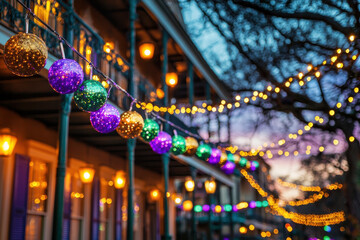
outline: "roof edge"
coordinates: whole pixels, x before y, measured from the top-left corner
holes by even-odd
[[[176,18],[163,0],[141,0],[145,5],[151,12],[155,14],[161,24],[182,49],[191,62],[193,63],[204,76],[206,80],[212,87],[216,91],[217,95],[228,102],[230,94],[224,85],[218,77],[210,67],[181,24]]]

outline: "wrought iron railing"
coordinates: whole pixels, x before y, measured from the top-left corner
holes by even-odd
[[[58,33],[72,43],[75,49],[96,65],[100,70],[114,80],[114,81],[125,89],[127,89],[127,78],[129,66],[125,59],[119,54],[114,51],[112,47],[107,45],[101,36],[97,33],[75,13],[71,5],[66,2],[58,0],[24,0],[24,2],[33,12]],[[0,24],[15,32],[25,32],[25,18],[26,10],[15,0],[0,0]],[[29,31],[38,35],[44,40],[50,53],[56,57],[61,59],[61,53],[58,39],[55,34],[47,29],[41,22],[31,19],[29,25]],[[138,100],[148,102],[152,102],[160,107],[162,104],[156,93],[156,88],[146,79],[139,72],[135,71],[135,78],[137,89],[136,95]],[[121,107],[125,107],[126,102],[123,94],[118,91],[111,90],[110,99]],[[89,77],[90,71],[90,66],[81,58],[75,54],[73,57],[83,67],[86,77]],[[184,128],[187,129],[183,122],[174,116],[170,116],[170,120]],[[94,72],[95,76],[98,73]]]

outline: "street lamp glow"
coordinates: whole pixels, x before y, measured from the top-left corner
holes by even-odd
[[[170,72],[172,73],[167,73],[166,76],[166,84],[171,87],[174,87],[178,82],[178,75],[174,72]]]
[[[126,181],[125,177],[125,173],[122,171],[117,171],[115,177],[114,181],[114,185],[116,189],[123,189],[125,186]]]
[[[12,153],[16,144],[17,140],[17,138],[9,131],[11,130],[7,128],[0,130],[0,156],[10,156]]]
[[[187,180],[185,183],[185,187],[188,192],[192,192],[194,191],[195,185],[194,181],[191,179]]]
[[[189,200],[185,200],[187,201],[184,201],[183,206],[183,210],[186,211],[191,211],[193,207],[193,203]]]
[[[141,56],[141,58],[146,60],[151,59],[153,58],[154,52],[155,47],[154,44],[150,43],[144,43],[139,46],[140,58]]]
[[[216,190],[216,183],[214,179],[210,179],[212,180],[206,180],[205,183],[205,189],[208,194],[214,194]]]
[[[150,198],[152,201],[156,201],[160,199],[160,193],[158,189],[154,189],[150,191]]]
[[[84,183],[91,183],[93,180],[95,171],[94,169],[89,167],[84,167],[86,168],[81,168],[79,169],[80,177],[81,181]]]

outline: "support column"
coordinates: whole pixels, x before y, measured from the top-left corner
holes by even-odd
[[[230,146],[231,142],[231,110],[228,110],[227,117],[227,125],[228,139],[228,143]]]
[[[217,193],[217,199],[218,205],[222,205],[221,202],[221,195],[220,191],[221,187],[221,184],[218,180],[217,183],[217,190],[216,195]],[[223,239],[222,232],[222,213],[220,213],[219,216],[219,238],[222,239]]]
[[[207,103],[208,105],[211,101],[211,91],[210,86],[208,82],[206,82],[205,89],[205,91]],[[211,136],[210,122],[211,120],[211,111],[208,111],[207,116],[208,114],[208,127],[207,125],[208,129],[207,129],[208,131],[208,139],[210,142]]]
[[[127,224],[127,240],[133,240],[134,218],[134,201],[133,197],[134,193],[134,168],[136,139],[128,139],[127,141],[128,173],[128,200],[127,217],[128,215]],[[129,68],[128,91],[134,97],[135,89],[134,73],[135,59],[136,38],[135,40],[136,33],[135,30],[136,10],[137,0],[129,0],[129,12],[130,16],[129,33],[130,49]]]
[[[218,114],[216,114],[216,117],[218,126],[217,131],[218,129],[217,133],[218,137],[218,142],[221,143],[221,124],[220,119]]]
[[[55,200],[54,206],[57,206],[54,208],[53,225],[53,232],[52,239],[57,240],[61,240],[62,236],[64,201],[64,183],[66,172],[66,166],[68,145],[69,120],[71,109],[71,102],[73,94],[69,94],[65,95],[61,95],[61,107],[59,129],[59,146],[57,172],[56,177]]]
[[[55,197],[54,206],[56,206],[54,209],[53,221],[52,240],[62,240],[63,225],[64,195],[64,184],[66,172],[66,167],[68,148],[69,122],[70,115],[71,109],[71,104],[73,93],[71,94],[61,95],[61,106],[59,118],[58,143],[58,158],[56,178],[55,191]],[[74,1],[70,0],[69,3],[68,17],[66,19],[66,26],[64,30],[64,36],[67,41],[71,44],[73,44],[73,30],[72,23],[74,22],[73,17],[73,2]],[[67,58],[72,58],[73,54],[71,48],[65,48]]]
[[[193,180],[195,185],[194,190],[192,193],[192,199],[193,207],[191,213],[191,238],[192,240],[196,240],[196,224],[195,213],[194,209],[196,198],[195,200],[196,188],[196,178],[197,172],[196,168],[192,167],[190,167],[190,169],[192,180]]]
[[[167,197],[169,181],[169,160],[170,162],[169,154],[167,153],[162,155],[163,166],[164,182],[164,189],[165,193],[163,194],[164,210],[164,235],[163,239],[166,240],[171,240],[171,237],[169,233],[169,216],[168,197]]]
[[[164,220],[163,222],[164,226],[164,233],[163,240],[170,240],[171,238],[169,231],[169,221],[170,223],[169,214],[168,198],[167,196],[169,185],[169,169],[170,157],[168,153],[162,155],[163,170],[164,178],[164,189],[165,193],[163,195]],[[166,83],[166,76],[168,69],[168,56],[167,45],[169,36],[167,32],[163,29],[162,36],[163,57],[162,70],[162,85],[164,93],[163,104],[164,106],[168,106],[169,98],[168,87]],[[165,123],[164,126],[164,130],[168,132],[169,130],[169,125]],[[169,121],[169,116],[166,112],[164,118]]]
[[[191,107],[194,105],[194,76],[193,65],[189,60],[188,65],[188,74],[189,82],[188,89],[189,99],[189,103]],[[192,115],[190,112],[190,128],[192,125]]]
[[[213,213],[212,208],[213,203],[214,205],[214,197],[213,195],[215,194],[209,194],[209,205],[210,207],[208,219],[209,228],[208,235],[208,240],[211,240],[213,238],[214,232],[212,220]]]
[[[229,225],[230,229],[230,240],[233,240],[234,238],[234,230],[233,215],[234,215],[232,209],[229,213],[229,219],[230,221],[229,220],[230,227]],[[230,203],[232,207],[234,206],[233,191],[232,187],[229,187],[229,193]]]
[[[162,35],[162,53],[163,57],[162,68],[162,87],[164,92],[163,105],[166,106],[168,105],[168,97],[169,99],[168,92],[168,87],[166,83],[166,74],[168,70],[168,52],[167,47],[168,39],[169,37],[167,32],[163,28]],[[167,114],[166,115],[167,117]]]

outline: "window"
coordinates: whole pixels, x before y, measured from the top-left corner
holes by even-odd
[[[113,218],[112,213],[114,212],[113,208],[115,201],[113,204],[114,196],[114,189],[112,180],[104,178],[100,178],[100,201],[99,205],[100,215],[99,236],[99,240],[105,240],[112,239],[112,220]]]
[[[100,212],[99,219],[100,220],[99,227],[99,240],[108,240],[113,239],[114,230],[113,225],[114,227],[114,221],[115,203],[116,205],[115,196],[115,190],[113,182],[113,178],[115,174],[114,170],[108,167],[102,166],[100,169],[100,186],[99,209],[99,214]]]
[[[84,218],[84,185],[80,179],[79,174],[80,173],[76,172],[70,175],[71,183],[71,217],[70,240],[75,240],[82,239],[83,222]]]
[[[49,172],[49,164],[45,162],[38,160],[34,160],[29,162],[29,182],[28,199],[28,203],[26,225],[26,240],[38,240],[43,239],[44,233],[43,231],[44,219],[48,212],[47,205],[48,200]]]

